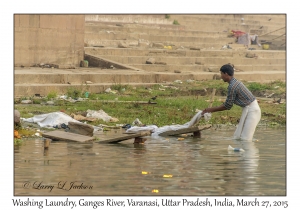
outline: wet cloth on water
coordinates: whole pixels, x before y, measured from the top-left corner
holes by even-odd
[[[150,131],[152,132],[151,136],[158,136],[158,135],[167,131],[173,131],[186,128],[189,128],[193,126],[198,123],[202,116],[202,111],[197,112],[190,121],[182,125],[167,125],[162,127],[158,127],[155,125],[144,126],[142,127],[134,126],[125,131],[128,132],[135,132],[146,131]],[[211,113],[205,113],[204,116],[205,120],[209,120],[211,117]]]

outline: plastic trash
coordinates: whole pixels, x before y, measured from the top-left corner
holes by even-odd
[[[237,152],[243,152],[246,151],[241,148],[233,148],[230,144],[228,147],[228,151],[229,150]]]
[[[175,80],[174,83],[177,83],[182,84],[182,81],[180,80]]]
[[[125,124],[127,125],[123,125],[122,128],[128,129],[132,127],[131,126],[130,124]]]
[[[110,116],[102,110],[97,110],[99,111],[93,110],[87,110],[87,114],[86,117],[96,118],[101,119],[106,122],[116,122],[119,120],[116,118],[114,118]]]
[[[111,92],[111,88],[108,88],[104,91],[107,93]]]
[[[132,125],[141,126],[144,124],[137,118],[133,121]]]
[[[62,99],[67,99],[67,96],[65,95],[63,95],[58,98]]]
[[[17,130],[14,130],[14,138],[21,138]]]
[[[64,123],[62,123],[61,126],[61,128],[65,129],[68,128],[68,127],[69,126]]]

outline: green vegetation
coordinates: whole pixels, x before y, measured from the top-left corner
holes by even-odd
[[[14,138],[14,145],[20,145],[24,142],[23,141],[22,139]]]
[[[268,88],[268,85],[267,84],[263,84],[254,82],[252,84],[251,82],[248,86],[249,90],[252,91],[260,91],[264,90]]]
[[[165,17],[167,19],[171,18],[170,17],[170,15],[166,14]]]
[[[85,97],[85,93],[88,92],[89,92],[89,85],[87,84],[80,84],[82,85],[78,88],[73,87],[69,87],[67,90],[67,94],[66,92],[67,97],[68,97],[74,98]]]
[[[228,84],[218,80],[212,80],[208,81],[193,81],[178,83],[162,86],[157,84],[150,88],[146,87],[133,87],[128,85],[116,84],[111,86],[111,92],[94,93],[90,94],[87,100],[80,101],[73,103],[66,100],[56,100],[55,106],[51,106],[38,104],[15,104],[15,109],[19,110],[23,118],[28,118],[38,114],[55,112],[63,110],[67,114],[78,113],[89,110],[99,110],[101,109],[109,115],[120,120],[117,122],[111,122],[107,123],[101,120],[86,123],[94,125],[104,124],[112,126],[119,124],[131,124],[137,117],[144,124],[154,124],[161,126],[175,124],[183,124],[189,121],[195,115],[197,110],[202,110],[210,105],[210,101],[212,89],[216,88],[216,94],[212,106],[217,106],[223,103],[226,98]],[[285,82],[275,81],[265,84],[243,82],[259,98],[262,115],[261,123],[271,126],[286,125],[286,103],[276,104],[272,102],[274,96],[277,99],[286,93]],[[206,122],[203,118],[198,124],[205,124],[209,123],[216,124],[236,124],[241,114],[241,108],[235,105],[232,109],[227,111],[213,113],[210,122]],[[84,91],[73,89],[68,89],[67,95],[74,98],[81,97]],[[156,104],[148,103],[152,96],[157,96],[156,100],[150,102],[156,102]],[[272,98],[267,98],[263,95],[267,93],[274,93]]]
[[[174,20],[173,23],[175,25],[180,25],[178,21],[176,20]]]
[[[49,100],[53,99],[57,97],[57,92],[55,91],[50,91],[47,96],[48,100]]]
[[[16,135],[14,138],[14,145],[21,145],[24,141],[24,137],[26,138],[30,137],[35,134],[35,130],[29,129],[25,129],[21,127],[17,126],[19,127],[15,127],[15,130],[17,130],[19,137],[22,137],[20,138],[16,138]]]

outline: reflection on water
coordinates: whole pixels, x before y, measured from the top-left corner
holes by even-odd
[[[256,143],[230,139],[235,130],[216,130],[212,129],[203,131],[201,139],[187,137],[181,141],[176,137],[153,139],[149,138],[143,145],[132,145],[133,139],[115,144],[82,143],[62,142],[52,142],[48,150],[44,150],[42,139],[27,140],[21,146],[15,147],[14,163],[15,163],[14,179],[15,185],[15,195],[128,195],[183,195],[212,196],[264,195],[286,195],[286,132],[282,129],[258,129],[254,137],[260,140]],[[246,152],[233,152],[226,149],[230,146],[243,148]],[[172,175],[172,177],[163,177],[163,175]],[[152,192],[155,188],[159,193]]]

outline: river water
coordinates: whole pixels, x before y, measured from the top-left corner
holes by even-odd
[[[66,196],[73,195],[121,196],[150,195],[161,196],[165,195],[190,196],[272,196],[277,195],[286,196],[286,129],[258,128],[255,134],[256,142],[250,142],[231,140],[234,129],[213,129],[202,131],[202,139],[186,136],[183,140],[178,140],[178,137],[161,137],[157,139],[150,138],[143,144],[139,145],[133,144],[133,139],[115,144],[83,143],[52,141],[48,150],[45,150],[42,138],[25,140],[22,145],[14,147],[14,195],[62,195]],[[229,146],[243,148],[245,152],[236,152],[227,150]]]

